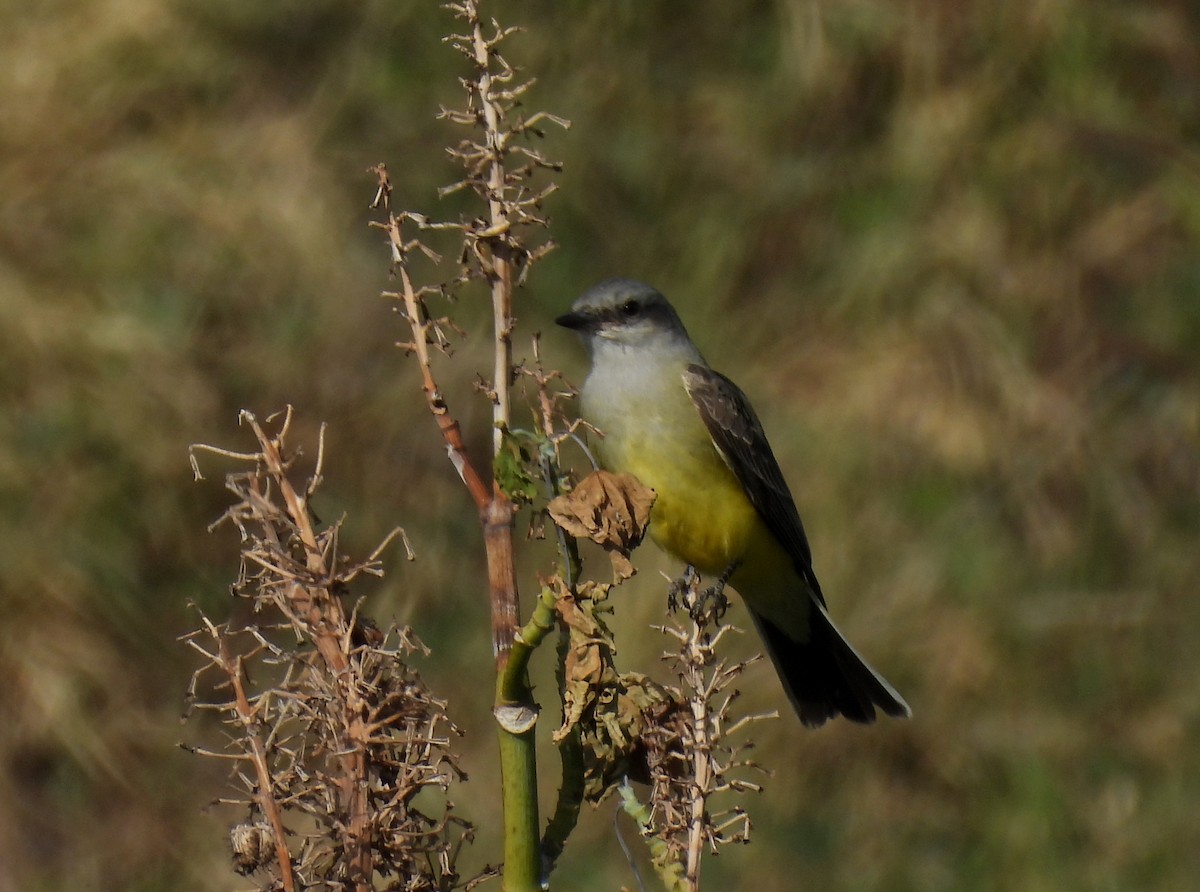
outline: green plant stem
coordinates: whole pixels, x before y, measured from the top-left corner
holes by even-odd
[[[578,727],[574,725],[558,746],[562,780],[554,810],[543,835],[541,847],[547,876],[552,871],[565,846],[567,839],[577,824],[584,796],[584,758]],[[581,571],[581,561],[576,541],[560,527],[555,526],[557,545],[563,561],[563,577],[568,589],[573,591]],[[565,669],[569,640],[569,632],[564,623],[560,624],[556,652],[556,676],[560,703],[565,703]],[[551,455],[543,449],[540,464],[548,498],[558,495],[557,476]],[[543,589],[542,602],[548,593]],[[553,609],[553,600],[547,605]]]
[[[554,810],[543,835],[541,846],[547,874],[552,871],[565,846],[567,839],[577,824],[584,796],[584,766],[583,751],[578,727],[573,727],[558,746],[562,780]],[[560,702],[564,702],[562,692],[565,685],[564,665],[569,636],[565,627],[560,630],[558,646],[557,675],[559,680]]]
[[[504,823],[504,864],[503,887],[506,892],[533,892],[541,889],[542,868],[540,855],[535,736],[536,710],[528,680],[527,665],[532,648],[518,635],[512,651],[498,678],[496,695]]]
[[[539,822],[536,783],[536,753],[533,727],[519,733],[512,733],[501,727],[499,736],[504,824],[504,860],[503,889],[507,892],[541,892],[541,864],[538,827]]]
[[[543,869],[539,836],[539,819],[537,795],[535,732],[536,709],[528,679],[528,663],[532,653],[554,626],[554,591],[544,586],[535,606],[531,620],[516,633],[507,661],[497,680],[496,704],[499,716],[501,710],[517,717],[517,724],[528,721],[528,727],[517,729],[512,721],[501,720],[499,728],[504,825],[504,874],[503,885],[505,892],[528,892],[542,889]]]
[[[692,888],[688,883],[683,864],[671,856],[670,849],[665,841],[653,835],[652,812],[650,806],[640,801],[629,782],[625,780],[618,789],[622,808],[636,823],[651,853],[652,862],[667,892],[687,892]]]

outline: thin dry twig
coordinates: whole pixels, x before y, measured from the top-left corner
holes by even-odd
[[[520,618],[513,557],[513,526],[516,506],[502,479],[492,474],[491,485],[469,459],[458,422],[450,412],[432,371],[430,346],[448,351],[449,319],[436,319],[429,310],[427,298],[454,295],[463,284],[476,279],[487,285],[492,312],[494,357],[491,379],[480,386],[492,405],[493,459],[502,455],[511,420],[510,392],[515,372],[512,353],[513,293],[534,263],[554,248],[549,238],[536,243],[532,234],[548,226],[540,205],[555,185],[536,178],[538,172],[554,172],[562,168],[526,143],[543,135],[540,127],[548,122],[569,127],[569,121],[542,111],[523,118],[516,110],[533,81],[520,82],[501,51],[501,42],[517,30],[482,20],[478,0],[462,0],[445,5],[463,24],[462,31],[446,37],[446,42],[470,61],[471,75],[459,79],[467,95],[464,108],[443,109],[438,117],[471,128],[471,134],[448,151],[463,166],[464,177],[441,190],[442,195],[462,190],[472,190],[488,210],[479,217],[438,223],[419,213],[393,210],[391,181],[383,164],[373,167],[377,184],[372,207],[386,211],[386,218],[370,224],[387,233],[392,274],[400,279],[400,290],[389,293],[410,328],[411,338],[401,345],[417,356],[426,402],[446,442],[448,455],[480,514],[487,552],[494,652],[499,672],[507,664]],[[409,261],[415,252],[435,260],[440,256],[417,239],[407,239],[401,228],[410,221],[423,231],[454,231],[460,238],[458,271],[447,284],[416,287]]]
[[[749,666],[761,660],[761,656],[731,662],[718,655],[722,640],[737,628],[718,622],[724,610],[723,593],[700,590],[700,579],[693,572],[671,589],[687,617],[686,622],[676,619],[658,628],[679,646],[663,655],[681,683],[675,699],[680,707],[661,715],[661,720],[647,733],[649,769],[652,780],[650,832],[665,844],[661,862],[683,866],[683,889],[699,889],[702,856],[706,849],[715,854],[724,843],[749,843],[751,824],[747,812],[737,805],[714,809],[714,802],[731,794],[761,791],[761,786],[745,778],[746,772],[765,772],[748,755],[754,744],[746,739],[736,742],[731,739],[759,720],[778,717],[776,712],[738,716],[733,711],[740,694],[733,686]]]
[[[265,888],[372,889],[377,876],[395,876],[404,889],[450,890],[461,885],[453,859],[473,830],[445,805],[440,816],[424,813],[413,799],[424,788],[444,790],[461,775],[450,748],[457,731],[445,715],[445,704],[430,694],[407,660],[423,647],[409,629],[380,629],[361,613],[361,600],[348,609],[344,596],[359,575],[381,575],[380,554],[389,542],[406,539],[402,529],[392,530],[364,561],[352,561],[338,549],[340,522],[319,527],[308,505],[321,480],[325,449],[320,435],[316,461],[302,486],[290,479],[298,456],[286,444],[293,417],[289,407],[272,433],[249,412],[241,413],[260,447],[252,453],[197,446],[192,451],[224,456],[253,467],[227,475],[227,485],[237,500],[221,518],[237,528],[242,539],[242,570],[233,592],[252,601],[259,625],[237,628],[201,617],[201,628],[184,639],[204,659],[189,685],[189,706],[221,713],[232,731],[225,751],[194,750],[230,760],[245,795],[218,800],[247,809],[249,817],[230,831],[236,865],[243,873],[265,872]],[[205,676],[215,670],[221,681],[201,696]]]

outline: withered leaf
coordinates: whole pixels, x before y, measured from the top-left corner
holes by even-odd
[[[649,779],[650,774],[647,762],[650,741],[648,737],[656,726],[658,716],[670,711],[675,703],[674,692],[639,673],[622,673],[612,680],[596,699],[591,713],[581,725],[581,742],[584,748],[585,776],[585,798],[592,802],[601,801],[626,775],[638,780]]]
[[[559,592],[554,604],[559,618],[568,630],[568,644],[562,669],[563,722],[552,738],[559,744],[575,729],[583,750],[585,799],[598,803],[626,776],[647,780],[650,775],[647,759],[656,744],[645,739],[678,700],[678,692],[659,685],[641,673],[619,673],[614,664],[615,647],[611,631],[604,618],[608,611],[606,602],[611,586],[588,581],[580,583],[572,592],[558,576],[552,580]]]
[[[554,734],[554,742],[560,742],[579,721],[593,702],[604,681],[616,675],[612,667],[612,634],[603,621],[595,612],[598,600],[603,601],[607,587],[586,582],[581,584],[575,595],[563,590],[556,601],[555,606],[561,620],[568,628],[570,645],[564,661],[564,723]]]
[[[571,493],[557,497],[548,504],[548,513],[562,529],[576,538],[586,538],[598,543],[609,552],[617,579],[622,580],[634,574],[634,569],[628,558],[629,553],[641,542],[645,534],[655,496],[654,491],[644,486],[632,475],[595,471],[583,480]]]

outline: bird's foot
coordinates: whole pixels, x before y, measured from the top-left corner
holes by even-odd
[[[682,575],[671,583],[668,589],[668,610],[672,613],[676,612],[681,605],[686,607],[694,600],[693,593],[700,577],[694,566],[688,565]]]
[[[705,626],[711,623],[719,623],[729,605],[728,599],[724,593],[725,580],[720,579],[715,583],[696,595],[689,608],[689,614],[696,625]]]
[[[694,622],[702,626],[712,623],[719,624],[729,606],[729,601],[724,592],[725,587],[729,579],[739,566],[739,562],[733,562],[718,578],[715,583],[696,595],[689,606],[689,613]]]

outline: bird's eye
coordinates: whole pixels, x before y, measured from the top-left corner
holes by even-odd
[[[640,306],[637,300],[631,299],[625,301],[620,308],[622,315],[626,317],[632,317],[637,315],[640,309]]]

